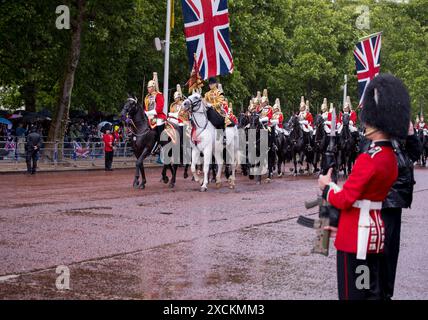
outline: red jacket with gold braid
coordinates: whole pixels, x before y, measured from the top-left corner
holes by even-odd
[[[340,214],[337,233],[335,242],[335,246],[338,250],[350,253],[357,253],[358,229],[360,210],[352,205],[358,200],[368,200],[378,202],[382,202],[387,196],[398,175],[398,169],[396,157],[389,141],[380,141],[371,145],[371,149],[357,158],[351,174],[341,189],[332,182],[324,189],[323,196],[330,204],[340,210]],[[383,222],[380,214],[380,210],[370,210],[371,223],[367,253],[378,253],[383,251]]]
[[[351,111],[350,116],[350,121],[352,121],[354,126],[356,126],[357,120],[357,115],[355,111]],[[339,115],[338,123],[342,123],[343,114],[341,111]]]
[[[155,117],[158,118],[165,120],[167,119],[167,117],[164,112],[163,110],[164,104],[164,98],[162,93],[158,92],[155,95],[155,107],[156,113],[157,113]],[[149,111],[149,106],[150,100],[149,102],[150,96],[150,94],[149,93],[146,97],[145,102],[145,111]]]

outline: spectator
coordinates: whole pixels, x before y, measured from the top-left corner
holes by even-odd
[[[42,144],[42,139],[40,135],[37,131],[36,125],[32,125],[30,129],[30,134],[27,136],[26,151],[27,174],[34,174],[36,173],[38,154]]]
[[[103,136],[104,147],[105,155],[105,171],[113,171],[112,167],[113,157],[113,150],[114,138],[112,134],[111,133],[111,127],[110,129],[106,129],[106,133]]]

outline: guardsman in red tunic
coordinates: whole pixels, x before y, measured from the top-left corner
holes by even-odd
[[[279,98],[277,98],[273,107],[273,114],[272,118],[271,123],[281,130],[283,129],[283,123],[284,119],[283,114],[281,111],[280,102]]]
[[[342,121],[344,113],[349,115],[349,128],[352,133],[358,131],[357,126],[356,128],[357,120],[357,116],[356,112],[352,110],[352,106],[351,104],[350,97],[348,96],[345,104],[343,108],[343,113],[342,111],[339,115],[338,124],[338,132],[340,133],[342,129],[343,122]]]
[[[400,80],[391,75],[387,74],[377,76],[369,83],[364,95],[361,114],[361,121],[365,128],[365,137],[372,141],[371,148],[357,158],[351,174],[344,184],[342,188],[331,181],[331,168],[326,176],[321,175],[319,179],[319,185],[323,193],[323,197],[333,206],[341,210],[337,228],[333,226],[327,227],[336,234],[335,246],[337,250],[337,272],[339,299],[383,299],[382,292],[384,277],[379,267],[381,262],[384,245],[384,225],[381,215],[382,203],[385,199],[398,174],[397,160],[390,139],[401,139],[406,138],[410,119],[410,100],[406,89]],[[366,281],[361,278],[363,272],[367,273]]]
[[[313,118],[312,114],[308,111],[307,106],[305,102],[304,97],[302,96],[299,110],[300,110],[299,116],[300,124],[302,125],[302,129],[306,132],[312,132],[313,130]]]
[[[272,126],[271,121],[273,114],[273,110],[271,106],[269,104],[267,89],[263,89],[263,95],[261,99],[260,112],[260,122],[267,124],[268,127]]]
[[[159,92],[158,77],[156,71],[153,74],[153,80],[148,81],[148,93],[144,100],[145,106],[145,111],[147,116],[149,120],[150,127],[156,131],[156,143],[153,149],[153,154],[158,150],[159,142],[161,134],[164,129],[165,125],[166,115],[163,110],[164,106],[164,99],[163,94]]]

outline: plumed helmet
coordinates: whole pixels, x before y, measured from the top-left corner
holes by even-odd
[[[299,108],[300,112],[304,112],[305,110],[305,113],[307,109],[305,101],[304,96],[301,96],[301,99]]]
[[[223,92],[222,84],[219,83],[218,86],[217,85],[220,94],[224,95],[224,90]]]
[[[261,100],[261,92],[259,91],[257,91],[257,95],[256,96],[253,100],[253,103],[257,105],[258,104],[260,104]]]
[[[264,89],[263,91],[263,95],[261,99],[261,103],[268,103],[269,101],[268,97],[268,93],[267,89]]]
[[[309,100],[306,100],[306,111],[309,112],[310,111],[310,107]]]
[[[156,90],[155,91],[159,92],[158,76],[157,72],[153,72],[153,79],[149,81],[147,86],[148,88],[152,87]]]
[[[174,100],[177,99],[181,98],[180,99],[183,97],[181,88],[180,84],[177,84],[176,88],[176,92],[174,94]]]
[[[321,107],[322,112],[324,112],[328,111],[328,107],[327,98],[324,98]]]
[[[275,112],[277,111],[281,111],[280,103],[280,99],[278,97],[275,101],[275,103],[273,107],[273,111]]]
[[[346,101],[343,107],[343,109],[348,108],[349,108],[349,111],[352,111],[352,107],[351,103],[350,96],[347,96]]]
[[[401,80],[390,74],[380,74],[373,79],[368,85],[365,92],[362,103],[362,110],[360,114],[360,118],[362,123],[378,129],[389,135],[392,138],[404,139],[407,137],[409,124],[411,115],[410,98],[407,89]]]

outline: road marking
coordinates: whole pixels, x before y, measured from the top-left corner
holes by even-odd
[[[18,275],[7,275],[3,276],[0,276],[0,282],[6,281],[12,279],[17,278],[20,276]]]

